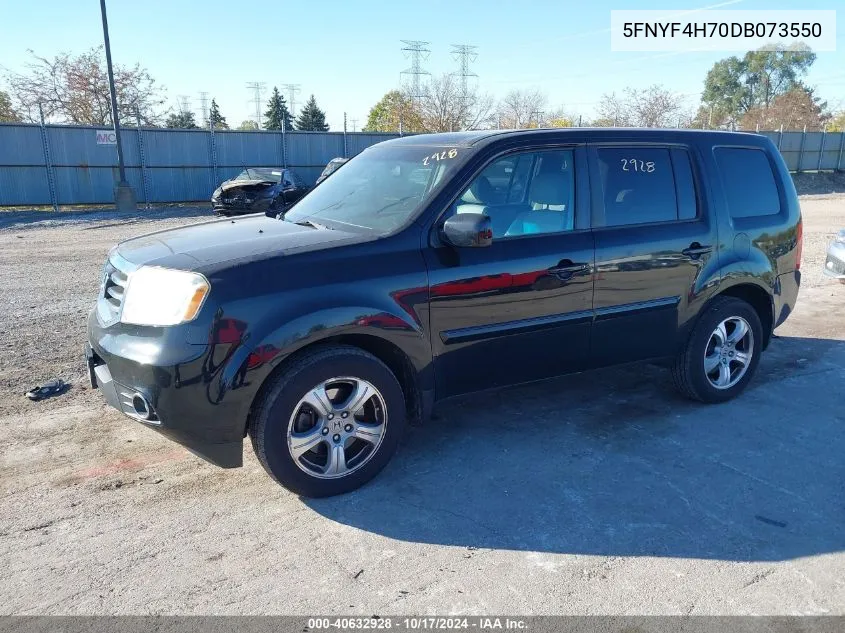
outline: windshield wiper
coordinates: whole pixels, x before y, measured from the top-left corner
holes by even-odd
[[[313,221],[308,219],[307,219],[292,223],[302,226],[310,226],[318,229],[333,230],[332,228],[322,224]]]

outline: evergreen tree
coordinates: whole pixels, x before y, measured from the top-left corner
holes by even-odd
[[[293,130],[293,124],[291,116],[283,96],[280,93],[277,87],[274,87],[272,95],[268,103],[268,110],[264,113],[265,119],[265,129],[270,130]]]
[[[222,116],[214,98],[212,98],[210,106],[209,117],[209,121],[211,126],[216,129],[228,129],[229,127],[224,116]]]
[[[182,111],[180,112],[171,114],[167,119],[165,124],[167,128],[190,129],[196,129],[199,127],[196,123],[194,113],[190,111]]]
[[[17,122],[21,120],[19,115],[12,106],[11,100],[9,96],[6,92],[0,91],[0,122]]]
[[[313,93],[306,104],[302,109],[296,121],[296,129],[303,131],[328,131],[329,127],[325,121],[325,114],[317,105]]]

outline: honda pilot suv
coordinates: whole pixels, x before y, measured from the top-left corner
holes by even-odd
[[[89,318],[87,355],[90,378],[112,406],[220,467],[240,467],[247,435],[265,471],[286,488],[308,497],[348,492],[373,478],[393,455],[408,422],[425,419],[437,401],[462,394],[633,361],[668,359],[678,389],[691,399],[713,404],[735,397],[748,386],[775,329],[793,310],[799,289],[802,230],[797,194],[782,158],[769,140],[754,134],[668,130],[572,129],[566,130],[490,131],[411,136],[381,143],[361,153],[282,216],[253,215],[153,233],[120,243],[107,257],[97,303]]]

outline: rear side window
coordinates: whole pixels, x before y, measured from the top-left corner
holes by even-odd
[[[770,162],[764,151],[758,149],[746,148],[718,147],[714,152],[725,193],[730,214],[734,218],[765,216],[778,214],[780,210],[780,201],[777,186]]]
[[[604,207],[604,226],[618,226],[692,219],[697,216],[697,204],[689,155],[685,150],[647,147],[614,148],[597,148],[596,153]]]

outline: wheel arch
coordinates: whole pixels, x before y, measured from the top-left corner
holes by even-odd
[[[244,437],[248,432],[256,406],[277,377],[304,355],[328,347],[347,346],[362,350],[372,355],[386,365],[395,376],[402,389],[406,404],[406,414],[410,423],[419,422],[427,416],[431,407],[430,402],[434,393],[426,385],[410,356],[398,344],[372,332],[349,332],[333,334],[311,341],[295,350],[275,366],[262,380],[249,407],[244,427]]]
[[[702,312],[717,298],[727,296],[737,298],[744,301],[752,306],[759,316],[763,329],[764,335],[763,350],[768,346],[773,332],[774,316],[774,302],[771,291],[759,284],[751,282],[740,282],[719,289],[708,301]]]

